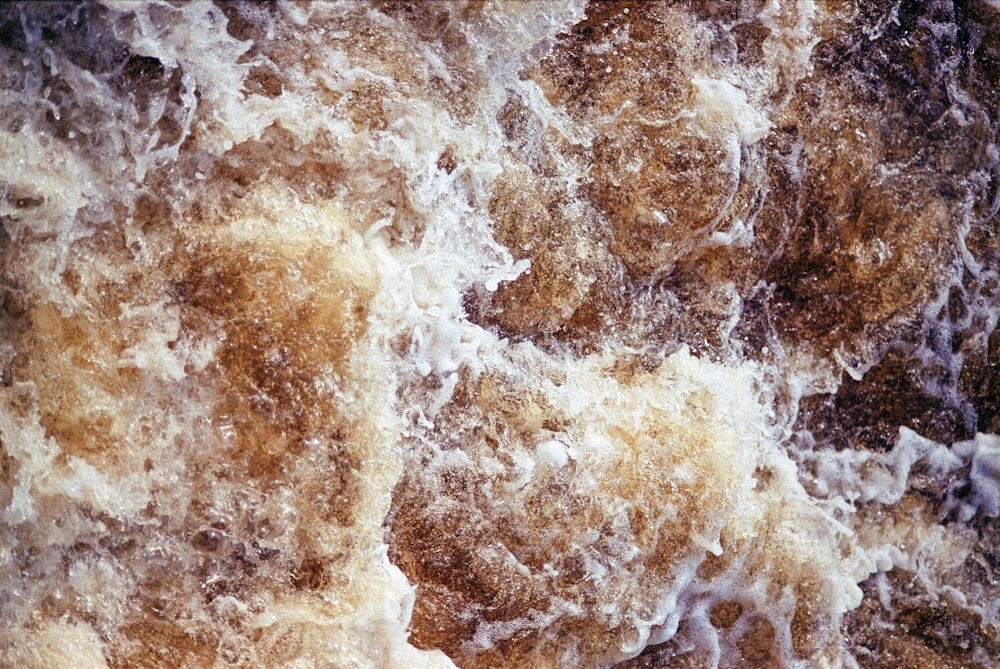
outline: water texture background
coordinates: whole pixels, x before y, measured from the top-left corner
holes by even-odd
[[[1000,667],[1000,242],[1000,8],[994,1],[485,2],[17,2],[0,5],[0,659],[2,667]]]

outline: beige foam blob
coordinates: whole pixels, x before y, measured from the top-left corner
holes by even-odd
[[[443,648],[461,666],[600,666],[633,655],[652,640],[672,637],[679,617],[733,597],[773,617],[773,627],[785,630],[764,652],[789,659],[800,653],[813,654],[831,639],[793,644],[789,638],[793,615],[823,633],[848,605],[835,595],[845,586],[808,564],[827,554],[819,563],[840,568],[835,536],[808,507],[791,476],[773,474],[765,498],[758,470],[770,457],[763,447],[763,409],[756,403],[750,370],[709,364],[681,350],[652,372],[634,372],[601,356],[557,365],[529,347],[521,347],[508,366],[493,366],[479,377],[464,379],[424,443],[430,442],[396,489],[390,520],[390,556],[417,586],[413,626],[417,646]],[[708,556],[719,565],[736,562],[732,574],[722,578],[720,567],[698,572]],[[765,592],[787,601],[783,611]],[[794,527],[810,528],[807,536],[797,537]],[[703,632],[698,645],[711,645]],[[763,594],[753,602],[754,586]]]
[[[411,588],[385,557],[381,526],[400,467],[387,358],[367,334],[367,307],[379,282],[370,254],[337,210],[306,206],[288,197],[265,191],[205,218],[192,213],[186,222],[172,221],[174,233],[147,247],[156,260],[143,267],[113,233],[79,246],[70,261],[76,304],[61,311],[42,290],[24,294],[15,347],[22,361],[4,391],[4,445],[17,456],[9,516],[19,549],[38,555],[20,574],[4,576],[17,595],[4,606],[18,637],[3,646],[17,666],[65,667],[90,655],[119,667],[157,661],[199,667],[216,659],[267,666],[337,657],[347,666],[448,663],[440,654],[419,653],[404,642]],[[35,626],[33,612],[67,621],[62,631]],[[65,632],[73,647],[37,642]],[[122,292],[121,283],[145,271]],[[116,300],[100,299],[117,286]]]
[[[46,669],[50,667],[59,667],[84,666],[96,669],[107,669],[108,665],[101,651],[102,645],[100,640],[91,628],[82,624],[55,623],[33,634],[33,644],[11,644],[10,633],[5,631],[0,632],[0,661],[4,666],[21,667],[28,669]]]

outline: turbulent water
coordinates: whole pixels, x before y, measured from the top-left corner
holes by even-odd
[[[1000,3],[832,0],[689,2],[125,2],[8,2],[0,15],[0,667],[773,667],[952,668],[1000,666]]]

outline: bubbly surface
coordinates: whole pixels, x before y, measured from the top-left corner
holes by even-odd
[[[837,0],[545,1],[132,2],[91,0],[0,4],[0,667],[284,667],[955,668],[1000,666],[1000,5],[990,0],[910,2]]]

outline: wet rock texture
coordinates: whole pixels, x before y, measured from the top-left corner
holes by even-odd
[[[0,667],[195,667],[993,667],[1000,661],[1000,215],[1000,7],[995,2],[701,1],[350,2],[13,2],[0,9]]]

